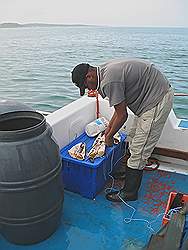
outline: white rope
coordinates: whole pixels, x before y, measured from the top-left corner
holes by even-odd
[[[129,205],[118,193],[118,196],[125,205],[133,210],[133,211],[130,217],[128,217],[124,218],[124,222],[128,224],[133,221],[138,221],[147,223],[147,228],[151,230],[154,234],[155,233],[157,232],[153,229],[152,224],[157,221],[158,217],[162,215],[169,216],[169,220],[170,220],[173,214],[178,212],[182,207],[180,207],[174,208],[169,210],[167,214],[163,213],[158,214],[155,220],[151,221],[145,219],[133,218],[136,212],[136,210],[133,206]]]
[[[115,182],[114,178],[111,174],[113,170],[113,166],[114,166],[124,157],[126,153],[115,162],[115,164],[113,164],[114,152],[115,147],[112,152],[111,158],[110,171],[108,174],[109,177],[112,178],[112,183],[110,188],[106,188],[105,191],[105,193],[108,193],[114,191],[119,191],[118,196],[120,199],[124,204],[125,205],[131,209],[132,209],[132,213],[130,217],[128,217],[124,218],[124,222],[127,224],[128,224],[134,221],[143,222],[147,224],[147,228],[153,232],[151,233],[155,233],[157,232],[152,226],[153,223],[157,221],[160,216],[164,216],[164,215],[169,217],[169,221],[170,220],[173,214],[178,212],[182,207],[180,207],[174,208],[169,210],[167,214],[163,213],[158,214],[155,220],[151,221],[144,219],[134,218],[135,212],[136,214],[136,209],[132,206],[127,203],[120,195],[120,191],[118,189],[114,188],[114,184]]]

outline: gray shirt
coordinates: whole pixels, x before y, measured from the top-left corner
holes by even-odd
[[[101,94],[103,98],[107,96],[109,99],[110,106],[113,106],[125,101],[127,105],[134,114],[138,116],[156,106],[162,99],[167,92],[170,86],[168,79],[164,75],[155,65],[149,62],[143,60],[135,59],[129,59],[125,60],[115,60],[111,61],[99,66],[100,78],[100,88]]]

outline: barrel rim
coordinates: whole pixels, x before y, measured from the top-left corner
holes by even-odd
[[[39,120],[40,117],[40,119],[39,123],[36,124],[36,125],[26,128],[15,130],[1,130],[0,128],[0,141],[11,141],[13,137],[14,138],[20,140],[18,139],[22,139],[25,137],[27,138],[34,134],[38,135],[39,132],[40,133],[46,129],[46,119],[41,113],[34,111],[15,111],[6,113],[0,115],[0,124],[1,122],[1,121],[10,120],[12,119],[10,118],[25,118],[23,117],[31,118],[35,118]]]
[[[0,130],[0,132],[7,132],[5,133],[14,132],[25,131],[31,128],[33,128],[37,127],[41,125],[45,119],[45,118],[41,113],[34,111],[15,111],[6,113],[0,115],[0,124],[2,120],[3,121],[11,119],[10,120],[12,119],[9,118],[23,118],[22,116],[26,114],[27,115],[29,116],[25,116],[23,117],[30,118],[42,118],[40,122],[33,126],[27,128],[21,129],[10,131],[4,130]],[[15,115],[14,116],[14,117],[11,116]],[[9,119],[7,119],[8,117]],[[35,116],[37,117],[34,117]]]

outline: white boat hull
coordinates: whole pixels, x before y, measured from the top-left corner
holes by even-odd
[[[90,122],[96,119],[96,100],[94,97],[90,97],[84,96],[60,109],[50,114],[46,118],[48,123],[52,126],[53,130],[53,134],[60,148],[63,147],[69,143],[83,132],[86,125]],[[157,147],[173,150],[188,152],[188,128],[179,127],[181,120],[177,118],[173,110],[172,110],[170,114],[166,123],[159,141]],[[112,116],[114,109],[109,107],[108,101],[101,98],[99,99],[100,114],[108,119]],[[125,124],[127,131],[131,126],[134,115],[130,110],[128,110],[129,116],[127,121]]]

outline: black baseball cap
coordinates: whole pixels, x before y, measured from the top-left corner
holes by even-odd
[[[79,64],[75,67],[71,73],[72,73],[72,82],[75,83],[76,86],[80,88],[80,94],[82,97],[85,93],[85,88],[86,88],[84,84],[85,78],[86,80],[86,75],[88,72],[89,67],[90,65],[86,63],[83,63]]]

